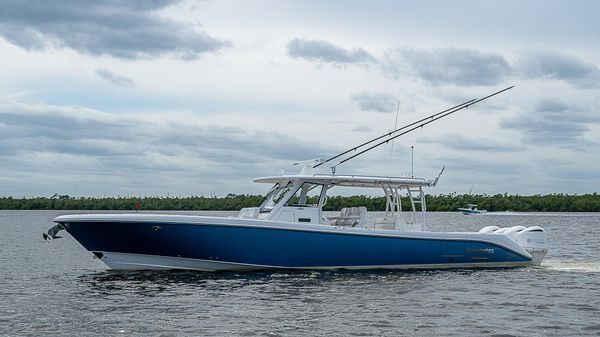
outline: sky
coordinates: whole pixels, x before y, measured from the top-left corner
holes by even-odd
[[[479,98],[514,84],[514,89],[410,133],[337,167],[336,174],[403,176],[411,175],[411,146],[414,146],[414,176],[433,179],[445,167],[438,185],[426,193],[531,194],[600,192],[600,35],[600,1],[232,1],[83,1],[61,0],[38,1],[0,0],[0,196],[50,196],[55,193],[75,196],[260,194],[270,187],[251,182],[256,177],[298,172],[291,162],[328,157],[394,129],[401,126],[473,98]],[[320,172],[329,173],[328,164]]]

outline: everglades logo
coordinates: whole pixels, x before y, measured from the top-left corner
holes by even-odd
[[[465,251],[468,254],[494,254],[494,249],[492,248],[466,248]]]

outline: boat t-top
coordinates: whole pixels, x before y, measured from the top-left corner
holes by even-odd
[[[482,214],[487,212],[487,210],[480,210],[477,208],[477,204],[467,204],[467,207],[465,208],[459,208],[457,209],[463,213],[463,214],[468,215]]]
[[[458,268],[511,267],[539,265],[547,252],[546,232],[540,226],[514,226],[510,227],[486,226],[477,232],[437,232],[428,230],[424,189],[435,186],[444,170],[434,179],[382,176],[336,174],[336,166],[395,138],[511,88],[509,87],[483,98],[471,100],[398,129],[328,159],[315,159],[293,163],[299,173],[256,178],[255,182],[273,185],[259,206],[242,209],[236,217],[137,213],[123,214],[83,214],[58,216],[54,220],[57,224],[43,234],[46,239],[57,238],[58,231],[65,230],[97,258],[112,269],[127,270],[187,269],[205,271],[296,269],[327,270]],[[386,210],[378,217],[368,217],[366,207],[344,207],[338,213],[324,214],[323,209],[327,202],[330,191],[340,188],[365,188],[382,190],[386,201]],[[327,173],[319,172],[319,167],[336,159],[340,160]],[[403,211],[402,202],[409,206],[407,211]]]

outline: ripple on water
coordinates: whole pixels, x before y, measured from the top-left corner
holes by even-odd
[[[0,239],[2,274],[0,281],[0,336],[77,335],[102,336],[222,336],[227,335],[260,336],[368,336],[377,335],[478,336],[567,335],[600,334],[597,318],[600,304],[597,249],[600,233],[587,231],[588,226],[600,226],[600,216],[593,217],[496,215],[474,219],[451,213],[430,214],[431,228],[435,230],[475,229],[484,223],[501,225],[536,224],[544,226],[550,235],[551,248],[548,257],[541,267],[515,269],[351,272],[312,272],[204,273],[183,271],[157,272],[109,272],[69,237],[45,243],[38,234],[46,229],[57,212],[0,212],[5,236]],[[566,226],[570,235],[560,235]]]
[[[587,331],[600,331],[600,324],[594,324],[582,328],[582,330]]]

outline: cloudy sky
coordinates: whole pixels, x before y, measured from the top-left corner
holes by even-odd
[[[399,106],[398,125],[406,124],[464,101],[514,85],[514,89],[426,127],[338,167],[337,173],[396,175],[411,174],[410,146],[415,146],[415,176],[434,178],[443,165],[447,168],[433,193],[494,193],[527,194],[599,192],[600,183],[600,3],[596,1],[417,1],[142,1],[0,0],[0,196],[47,196],[56,193],[80,196],[143,195],[224,195],[228,193],[263,193],[267,187],[251,182],[254,177],[297,171],[289,165],[294,161],[328,156],[393,129]]]

